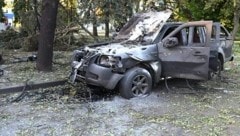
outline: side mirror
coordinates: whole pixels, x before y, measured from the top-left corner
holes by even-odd
[[[178,39],[175,37],[171,37],[167,39],[163,42],[163,46],[167,48],[170,48],[175,46],[179,44]]]

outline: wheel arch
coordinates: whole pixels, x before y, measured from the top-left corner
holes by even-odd
[[[221,64],[221,70],[225,69],[224,68],[224,58],[222,53],[218,52],[218,59],[220,60]]]
[[[155,62],[145,63],[139,63],[137,66],[145,69],[149,72],[152,78],[153,83],[153,87],[156,83],[158,83],[161,78],[162,69],[161,64],[160,62],[156,61]]]

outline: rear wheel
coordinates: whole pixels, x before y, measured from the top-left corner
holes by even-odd
[[[143,97],[149,95],[150,91],[151,93],[152,85],[152,78],[150,73],[145,69],[139,67],[135,67],[126,72],[126,73],[123,79],[121,80],[120,85],[119,87],[121,96],[128,99],[135,97]]]

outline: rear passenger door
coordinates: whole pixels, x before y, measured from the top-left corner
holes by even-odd
[[[162,75],[166,77],[182,78],[191,79],[204,80],[208,79],[209,63],[210,50],[209,43],[211,35],[212,25],[212,21],[198,21],[196,22],[192,22],[186,23],[182,25],[177,28],[163,39],[158,45],[158,56],[162,63]],[[173,38],[178,39],[178,44],[170,47],[165,46],[169,40]]]

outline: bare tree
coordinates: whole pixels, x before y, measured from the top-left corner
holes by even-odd
[[[42,3],[43,4],[41,21],[40,34],[39,39],[38,54],[37,65],[37,69],[41,71],[51,71],[52,69],[53,50],[54,34],[55,34],[56,22],[57,12],[58,8],[59,0],[43,0]]]

